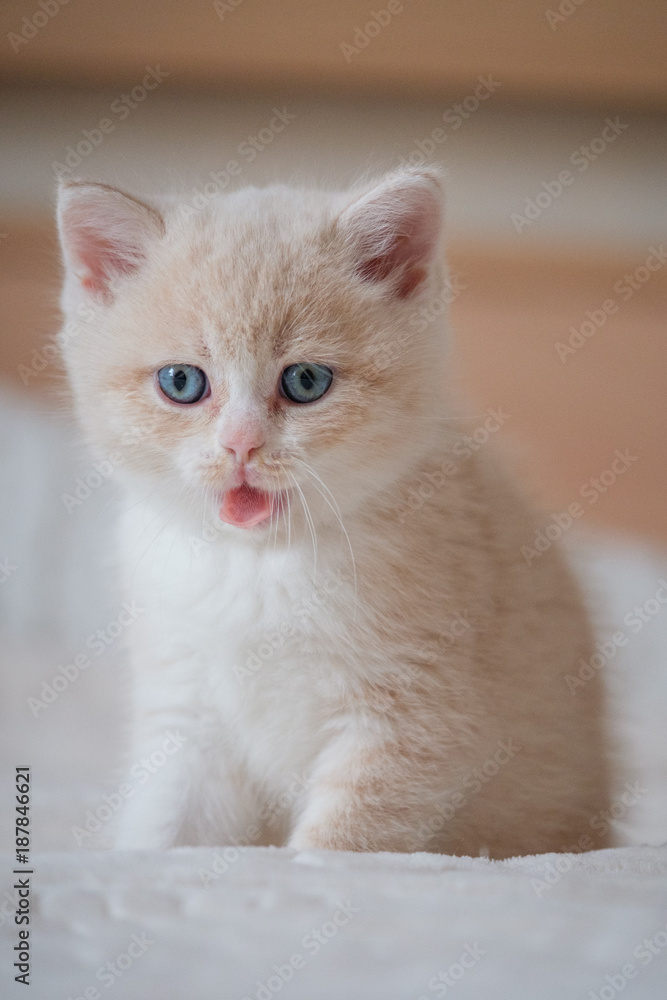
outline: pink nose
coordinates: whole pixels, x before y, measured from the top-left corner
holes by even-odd
[[[239,464],[246,464],[255,453],[262,447],[265,442],[262,432],[257,428],[252,428],[248,427],[243,429],[237,429],[223,436],[221,443],[224,449],[232,455]]]

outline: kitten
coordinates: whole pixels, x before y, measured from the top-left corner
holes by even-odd
[[[443,297],[442,188],[436,170],[404,170],[345,194],[273,186],[222,195],[197,212],[174,198],[144,202],[101,184],[70,181],[59,190],[59,228],[65,264],[64,318],[89,317],[80,333],[64,338],[66,363],[81,420],[101,454],[117,466],[126,490],[120,538],[126,590],[142,610],[131,634],[134,683],[134,763],[151,760],[150,777],[127,797],[117,847],[158,849],[185,844],[284,844],[296,848],[443,852],[497,857],[571,849],[607,800],[600,695],[596,679],[572,696],[565,679],[593,649],[580,595],[555,546],[528,562],[520,550],[534,540],[537,521],[486,447],[460,458],[461,421],[453,420],[446,322],[415,320],[419,308]]]

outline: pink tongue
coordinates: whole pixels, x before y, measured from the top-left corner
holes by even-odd
[[[271,515],[271,499],[268,493],[245,484],[239,487],[228,490],[225,495],[219,513],[220,519],[229,524],[240,527],[252,527],[263,521]]]

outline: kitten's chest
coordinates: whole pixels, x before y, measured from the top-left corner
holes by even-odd
[[[142,633],[154,656],[171,665],[169,674],[178,688],[164,694],[175,702],[181,698],[199,706],[202,712],[217,714],[226,733],[238,744],[247,743],[252,753],[280,754],[285,732],[294,734],[293,745],[311,745],[337,714],[341,675],[345,668],[340,657],[340,648],[349,648],[348,621],[353,617],[354,585],[347,564],[320,550],[317,572],[313,573],[312,553],[259,551],[245,545],[216,545],[194,552],[182,531],[166,528],[155,539],[152,553],[132,570],[132,551],[127,569],[141,607],[147,608]]]
[[[261,575],[249,571],[233,573],[234,585],[223,590],[228,603],[215,628],[204,610],[202,636],[206,636],[205,660],[207,672],[204,697],[213,699],[226,736],[243,759],[248,773],[273,782],[277,794],[287,777],[294,780],[308,774],[313,762],[335,729],[341,710],[341,682],[345,676],[345,665],[336,653],[347,630],[344,613],[346,581],[337,572],[327,571],[312,578],[293,572],[293,565],[287,574],[265,564]],[[241,582],[247,592],[239,594]]]

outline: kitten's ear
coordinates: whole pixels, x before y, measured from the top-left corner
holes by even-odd
[[[75,278],[84,291],[107,303],[112,302],[112,283],[115,278],[136,272],[141,266],[149,251],[151,243],[161,238],[164,233],[164,222],[158,211],[136,199],[106,185],[79,181],[70,181],[61,184],[58,195],[58,228],[67,273]]]
[[[341,215],[339,223],[343,229],[347,243],[354,255],[357,274],[364,280],[375,283],[387,281],[392,294],[399,299],[406,299],[425,281],[438,249],[442,227],[443,197],[440,176],[435,170],[407,170],[390,176],[377,186],[351,204]]]

